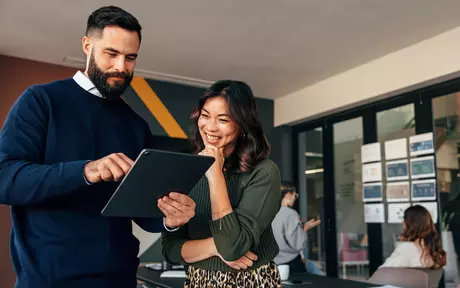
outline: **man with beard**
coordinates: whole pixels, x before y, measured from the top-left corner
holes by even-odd
[[[135,17],[120,8],[109,6],[94,11],[88,18],[86,35],[82,42],[83,50],[87,56],[87,66],[85,72],[77,72],[74,77],[45,84],[31,86],[20,96],[11,109],[0,133],[0,204],[11,205],[13,225],[11,233],[11,255],[17,278],[16,288],[135,287],[138,264],[139,241],[132,234],[132,219],[145,230],[152,232],[160,232],[164,229],[174,229],[186,223],[194,214],[195,203],[188,196],[172,193],[155,204],[168,216],[163,219],[133,219],[101,216],[100,212],[115,190],[118,182],[129,170],[139,152],[149,145],[151,135],[148,125],[120,97],[131,81],[141,40],[141,27]]]

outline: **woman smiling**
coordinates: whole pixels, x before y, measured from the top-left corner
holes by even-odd
[[[192,114],[195,131],[194,147],[197,154],[215,157],[215,162],[189,195],[197,204],[195,217],[177,231],[162,234],[163,254],[167,261],[176,264],[184,264],[188,266],[187,277],[185,287],[282,287],[278,270],[273,261],[279,250],[272,231],[271,224],[280,207],[281,198],[279,170],[275,163],[268,158],[270,147],[265,137],[259,118],[254,96],[249,86],[241,81],[224,80],[217,82],[208,89],[199,100],[198,104]]]

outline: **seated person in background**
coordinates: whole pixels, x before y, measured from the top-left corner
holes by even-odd
[[[423,206],[415,205],[406,209],[404,213],[403,232],[401,236],[402,243],[398,245],[393,253],[387,258],[385,262],[381,267],[415,267],[440,268],[446,265],[446,254],[441,245],[441,240],[436,230],[430,214]]]
[[[280,173],[276,164],[268,158],[270,147],[265,137],[258,114],[255,99],[250,87],[243,82],[226,80],[216,82],[201,97],[192,115],[196,132],[194,142],[195,153],[215,157],[215,162],[188,195],[197,202],[195,218],[175,232],[162,234],[162,252],[165,259],[172,264],[190,265],[187,272],[185,287],[259,287],[281,287],[280,275],[276,264],[272,261],[279,251],[271,226],[272,222],[280,207]]]
[[[273,231],[280,250],[279,253],[274,260],[277,265],[281,265],[284,264],[289,265],[291,273],[307,272],[303,262],[302,261],[300,252],[306,247],[307,241],[307,231],[312,228],[320,224],[320,220],[313,219],[303,224],[301,223],[299,214],[292,207],[298,197],[296,190],[293,184],[284,180],[281,186],[281,193],[282,197],[280,209],[272,223]]]

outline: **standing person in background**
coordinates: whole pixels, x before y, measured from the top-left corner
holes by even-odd
[[[280,250],[279,253],[274,260],[277,265],[289,265],[290,269],[289,268],[290,273],[297,273],[306,272],[306,269],[301,257],[301,253],[307,245],[307,231],[319,225],[321,220],[312,219],[302,224],[298,213],[292,207],[297,199],[298,197],[295,186],[291,182],[283,181],[281,187],[281,193],[282,197],[280,210],[276,216],[272,224],[274,234]]]
[[[120,97],[131,82],[141,40],[141,26],[136,18],[121,8],[111,6],[98,9],[88,17],[86,33],[82,41],[82,48],[87,57],[87,66],[84,73],[79,71],[71,78],[29,87],[14,104],[9,113],[0,135],[0,204],[10,205],[12,213],[11,256],[17,277],[16,288],[82,288],[116,287],[135,288],[138,263],[139,242],[132,232],[132,219],[145,230],[152,232],[162,232],[166,227],[177,228],[187,222],[194,214],[195,203],[187,196],[173,193],[157,204],[168,216],[162,219],[133,219],[101,216],[101,211],[116,189],[118,183],[131,168],[134,158],[149,145],[152,136],[146,122],[131,109]]]
[[[278,254],[278,247],[272,231],[271,224],[280,207],[280,172],[275,163],[268,158],[270,147],[265,137],[258,113],[254,96],[249,86],[241,81],[224,80],[214,83],[202,96],[192,115],[196,132],[194,141],[195,153],[214,157],[216,161],[194,188],[189,195],[198,204],[195,217],[176,232],[162,234],[163,255],[169,263],[189,265],[185,287],[235,287],[267,287],[282,288],[279,272],[273,258]]]

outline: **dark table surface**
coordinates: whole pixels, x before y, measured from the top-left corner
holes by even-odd
[[[376,287],[377,285],[361,282],[340,279],[303,273],[301,274],[291,274],[289,281],[295,285],[292,285],[287,282],[282,287],[310,287],[329,287],[352,288],[359,288]],[[161,272],[154,270],[141,267],[138,270],[138,279],[143,281],[145,286],[149,288],[184,288],[184,279],[180,278],[160,278]]]

